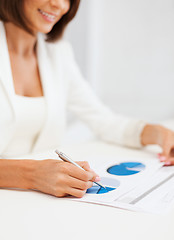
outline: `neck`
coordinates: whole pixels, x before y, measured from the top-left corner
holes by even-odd
[[[30,34],[21,28],[17,26],[12,23],[4,23],[6,32],[7,40],[9,51],[13,52],[16,54],[23,56],[30,56],[34,54],[35,52],[35,48],[37,39],[36,36],[34,36]]]

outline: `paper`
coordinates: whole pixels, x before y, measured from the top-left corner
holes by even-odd
[[[169,210],[174,203],[174,167],[163,167],[163,163],[159,163],[158,159],[145,159],[141,160],[137,159],[123,159],[117,157],[117,159],[113,158],[108,159],[100,162],[103,164],[97,164],[93,165],[92,159],[87,159],[91,164],[93,169],[101,176],[101,183],[106,186],[109,191],[108,192],[104,191],[94,184],[92,188],[88,190],[85,196],[81,199],[74,199],[72,200],[81,201],[102,204],[121,208],[154,213],[161,214],[159,213],[164,213]]]

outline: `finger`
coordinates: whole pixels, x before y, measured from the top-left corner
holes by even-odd
[[[94,176],[94,174],[92,172],[83,170],[79,168],[78,167],[71,164],[72,163],[68,163],[67,162],[68,166],[66,170],[68,175],[74,178],[77,178],[78,179],[86,182],[92,180]]]
[[[166,157],[161,154],[163,153],[157,153],[157,156],[160,161],[161,162],[165,162],[166,161]]]
[[[66,193],[72,196],[79,198],[82,198],[85,194],[86,192],[87,191],[74,188],[69,188],[71,187],[67,188]]]
[[[171,157],[167,158],[168,159],[164,162],[164,166],[170,166],[174,165],[174,157]]]
[[[167,157],[162,155],[160,156],[159,157],[160,162],[165,162],[167,159]]]
[[[168,157],[170,152],[170,148],[166,147],[165,148],[164,146],[163,151],[161,154],[160,158],[162,159],[166,157],[167,158]]]
[[[93,179],[92,177],[91,181],[100,181],[100,177],[99,176],[95,171],[91,169],[89,163],[85,161],[76,162],[79,164],[79,165],[87,171],[91,172],[93,175]]]
[[[52,194],[50,194],[59,198],[63,197],[67,197],[69,195],[67,193],[61,192],[63,193],[56,192]]]
[[[160,160],[160,162],[165,162],[170,155],[170,148],[168,146],[164,146],[163,148],[163,152],[159,154],[158,155],[158,156]]]
[[[93,174],[94,175],[92,179],[90,180],[94,182],[95,180],[95,182],[99,182],[101,179],[99,175],[97,174],[92,170],[91,171]]]
[[[171,166],[173,164],[169,161],[166,161],[163,166]]]
[[[76,163],[81,166],[84,170],[89,171],[91,170],[89,163],[86,161],[80,161],[76,162]]]
[[[90,181],[86,182],[80,180],[72,177],[70,176],[68,176],[67,179],[67,183],[70,187],[79,189],[83,190],[87,190],[87,189],[92,187],[93,186],[93,182]]]
[[[164,157],[168,158],[169,157],[174,157],[174,146],[170,144],[171,145],[168,144],[163,147],[163,151],[160,157],[161,158],[163,159]]]

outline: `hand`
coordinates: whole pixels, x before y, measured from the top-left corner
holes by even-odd
[[[159,153],[158,156],[161,162],[165,162],[165,166],[174,165],[174,132],[162,126],[158,125],[146,125],[142,133],[142,144],[144,145],[151,144],[155,144],[159,145],[162,149],[162,153]]]
[[[174,132],[168,129],[164,128],[163,127],[161,134],[161,146],[163,150],[163,152],[158,154],[158,156],[160,160],[160,161],[165,163],[165,167],[166,166],[174,165]]]
[[[100,181],[99,177],[95,172],[91,170],[89,164],[86,162],[77,162],[80,166],[86,170],[87,171],[82,170],[70,163],[65,162],[58,160],[53,160],[49,159],[47,160],[37,161],[34,172],[34,177],[33,175],[34,181],[33,188],[45,193],[53,195],[57,197],[63,197],[69,195],[71,195],[79,198],[83,197],[86,192],[88,188],[92,187],[93,183],[93,181]]]

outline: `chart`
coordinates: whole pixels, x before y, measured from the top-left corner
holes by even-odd
[[[140,172],[145,169],[145,165],[139,162],[125,162],[109,167],[107,170],[108,173],[119,176],[126,176],[136,174]]]
[[[103,188],[97,185],[95,185],[92,187],[88,189],[86,193],[89,194],[103,194],[114,190],[119,187],[120,183],[118,180],[110,178],[102,177],[100,182],[101,182],[102,185],[106,187],[104,188]]]

